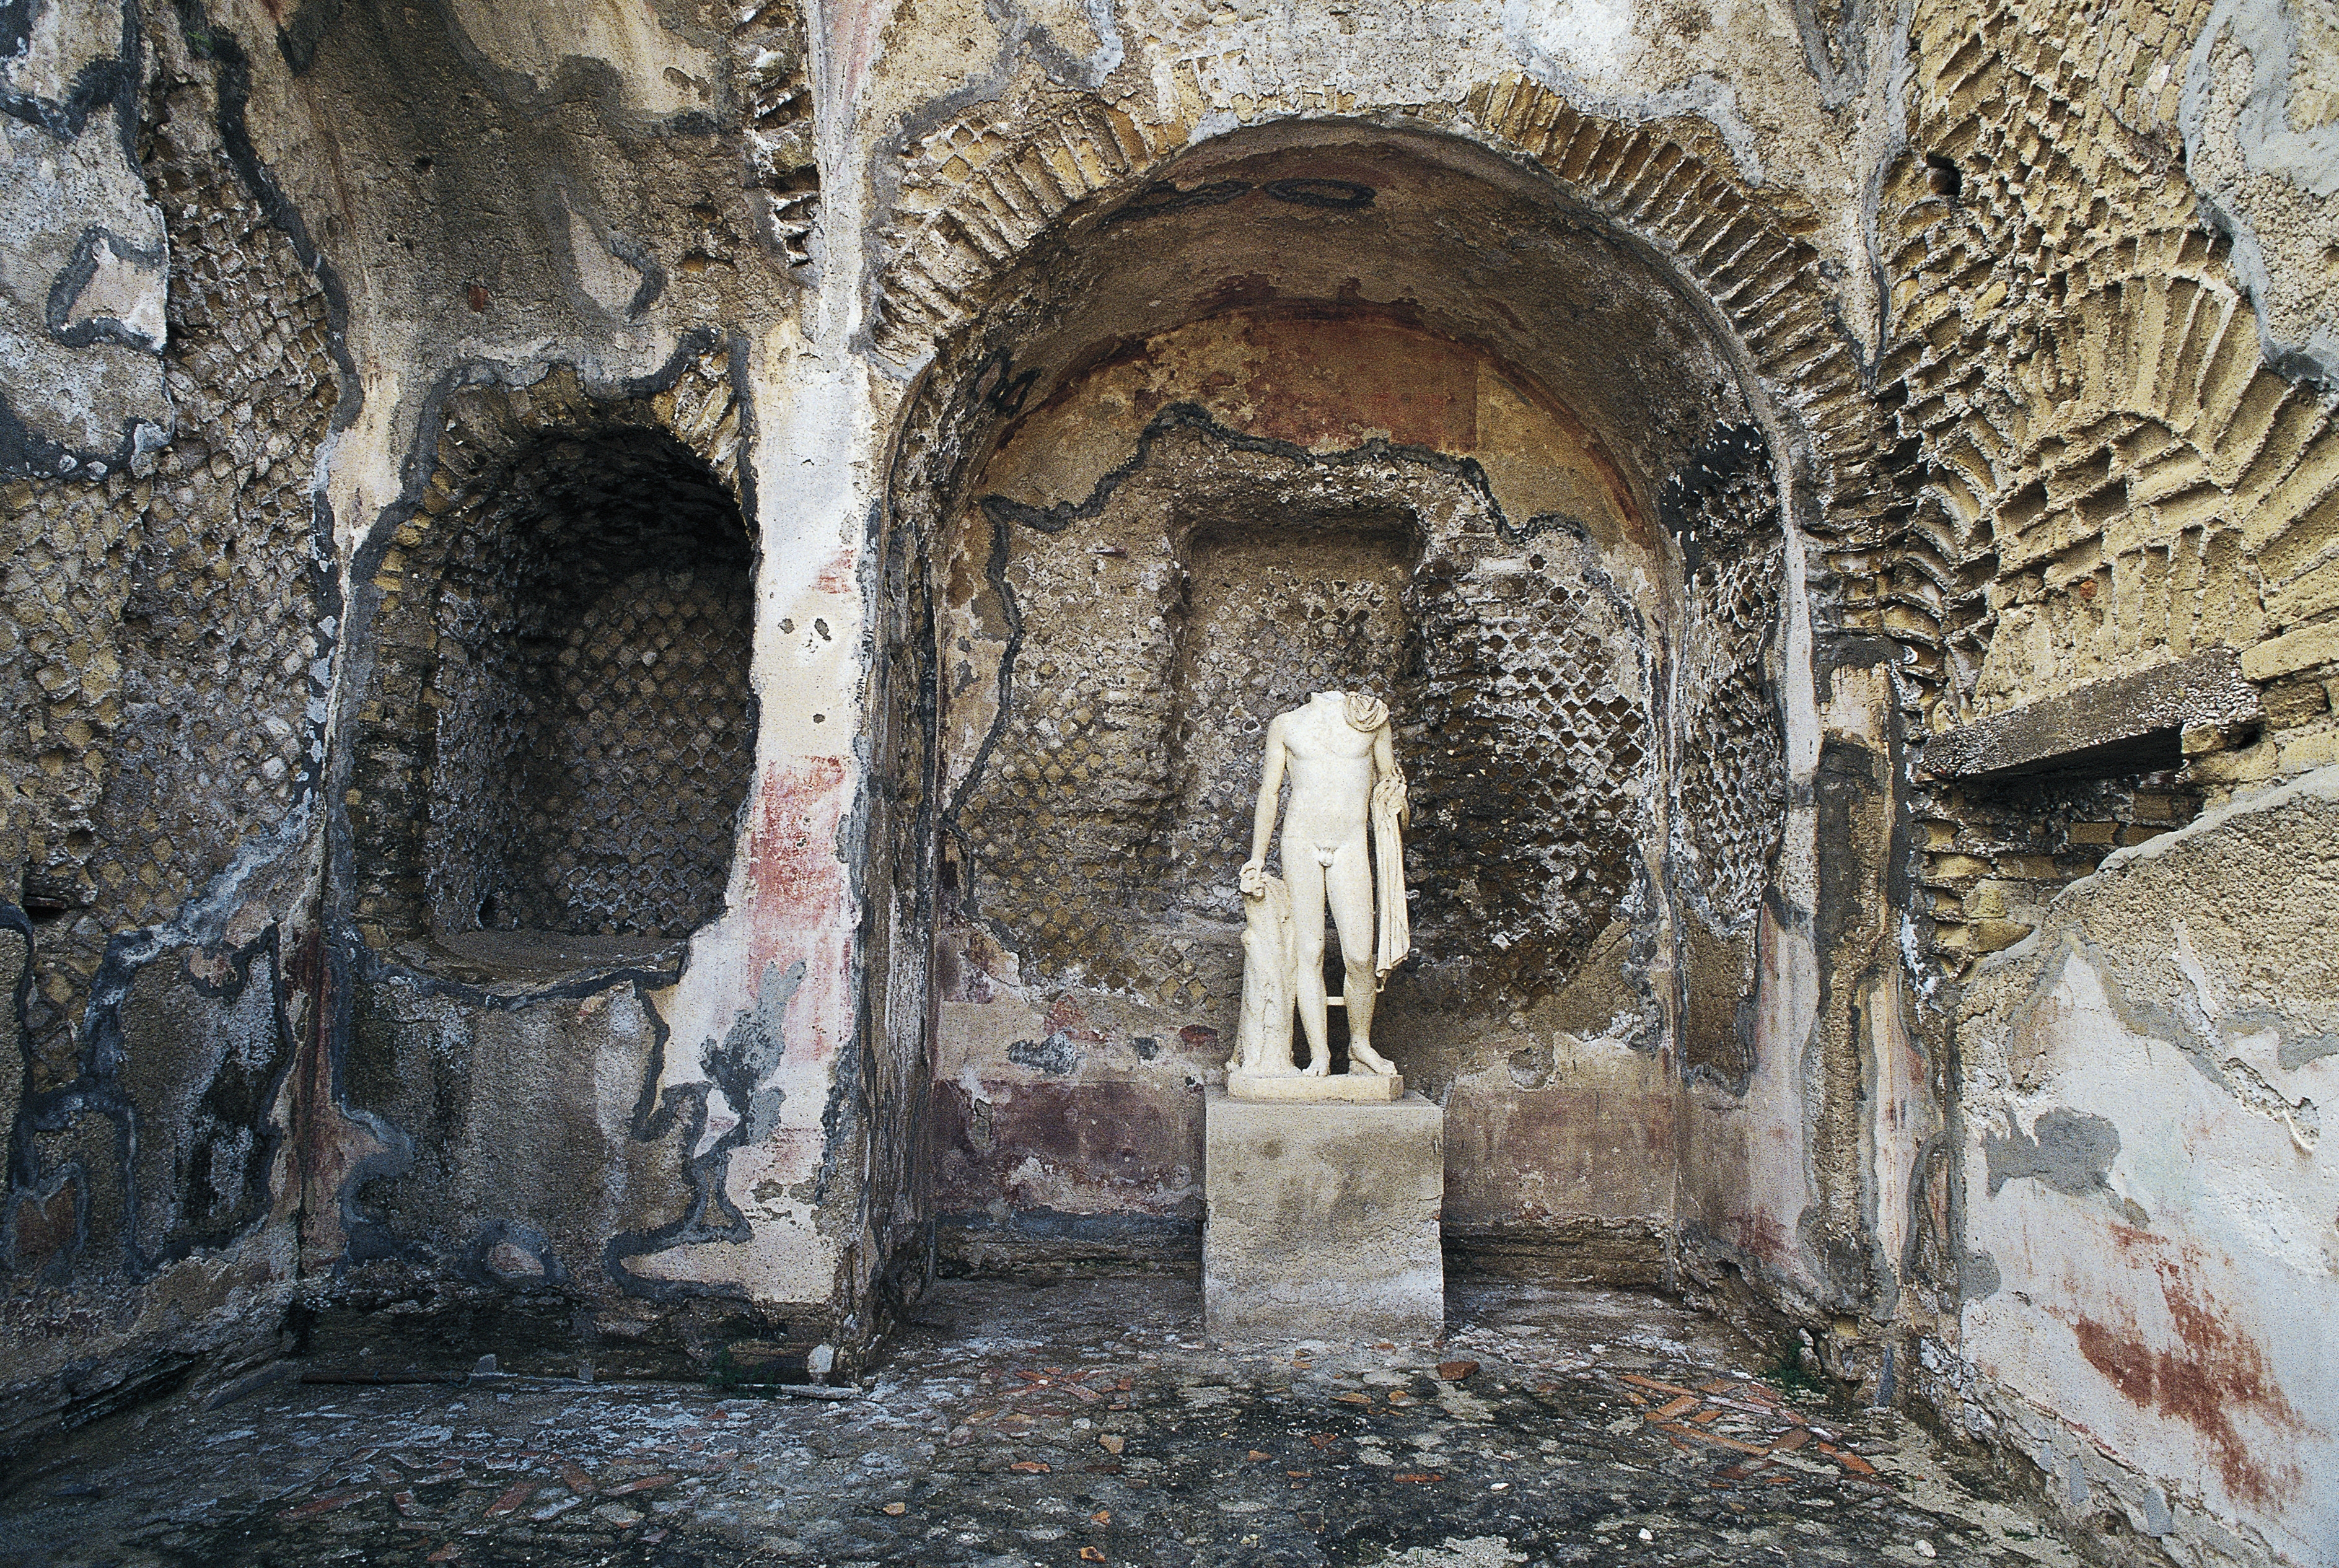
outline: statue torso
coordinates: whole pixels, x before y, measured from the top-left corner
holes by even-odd
[[[1285,833],[1327,845],[1366,832],[1373,780],[1373,754],[1377,731],[1359,731],[1347,722],[1340,701],[1317,699],[1280,716],[1290,790],[1285,820]]]

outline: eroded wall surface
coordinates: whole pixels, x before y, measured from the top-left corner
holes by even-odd
[[[2327,806],[2303,774],[2334,761],[2339,604],[2330,292],[2333,30],[2298,0],[2108,6],[1923,0],[1902,14],[1741,0],[1717,5],[835,4],[33,4],[0,8],[0,528],[7,530],[0,968],[18,978],[5,1215],[7,1441],[278,1352],[297,1322],[311,1352],[671,1372],[712,1361],[849,1366],[930,1268],[1177,1262],[1193,1250],[1200,1088],[1225,1056],[1239,973],[1229,920],[1260,720],[1318,685],[1385,685],[1415,779],[1417,963],[1390,982],[1383,1044],[1448,1107],[1448,1228],[1474,1263],[1673,1283],[1742,1317],[1860,1398],[1917,1398],[2050,1477],[2074,1522],[2202,1561],[2310,1560],[2329,1527],[2330,1372],[2273,1327],[2329,1290],[2312,944],[2260,942],[2310,917]],[[2174,1366],[2215,1370],[2214,1409]]]
[[[1008,591],[1062,615],[1085,556],[1041,528],[983,602],[952,574],[994,497],[1033,510],[1084,506],[1153,433],[1212,448],[1165,458],[1153,516],[1134,521],[1199,583],[1137,679],[1255,720],[1260,671],[1391,684],[1419,754],[1425,952],[1387,1026],[1452,1100],[1456,1232],[1623,1240],[1603,1268],[1665,1267],[1685,1060],[1723,1105],[1810,1012],[1749,1009],[1766,963],[1812,965],[1809,886],[1783,893],[1770,957],[1759,934],[1791,810],[1799,595],[1872,619],[1851,577],[1799,565],[1797,529],[1829,553],[1872,535],[1885,490],[1855,372],[1867,299],[1852,192],[1867,42],[1756,4],[1680,30],[1651,15],[1583,33],[1458,4],[1348,17],[666,5],[649,14],[447,6],[157,9],[27,8],[11,132],[89,186],[111,237],[25,243],[23,301],[56,296],[9,407],[66,445],[24,449],[24,526],[42,542],[11,598],[68,609],[19,665],[28,995],[10,1238],[15,1277],[65,1316],[146,1288],[83,1274],[125,1230],[89,1192],[144,1159],[246,1195],[174,1243],[202,1256],[269,1237],[268,1302],[297,1285],[317,1346],[426,1323],[419,1356],[501,1317],[552,1324],[604,1360],[753,1344],[795,1356],[864,1343],[877,1319],[864,1300],[945,1210],[1121,1211],[1191,1226],[1180,1118],[1230,992],[1221,883],[1248,761],[1220,730],[1161,721],[1130,784],[1120,838],[1192,873],[1140,888],[1140,960],[1085,886],[1049,905],[1031,872],[1054,849],[1096,883],[1098,830],[1007,785],[1007,765],[1060,766],[1033,705],[955,691],[946,628],[1001,646]],[[217,821],[104,804],[110,780],[143,778],[114,689],[193,733],[153,753],[235,808]],[[228,1053],[162,1029],[163,932],[209,942],[191,975],[238,1019]],[[1357,559],[1337,577],[1243,527],[1275,469]],[[1047,1187],[1041,1134],[998,1125],[1002,1098],[1079,1093],[1071,1197]],[[1806,1164],[1807,1107],[1774,1098],[1745,1148],[1786,1193]],[[112,646],[163,619],[214,684],[165,693]],[[177,518],[189,505],[304,530],[302,573]],[[1739,1229],[1739,1267],[1802,1272],[1801,1210]],[[267,609],[185,615],[198,570],[275,589]],[[1288,643],[1259,632],[1243,586],[1265,576],[1301,606]],[[1179,516],[1170,478],[1217,468],[1222,516]],[[178,555],[147,609],[133,517]],[[45,1151],[95,1108],[114,1150]],[[1248,127],[1264,134],[1185,174],[1171,164]],[[998,689],[1039,677],[1045,616]],[[729,508],[753,554],[748,598],[730,574]],[[1707,1189],[1723,1235],[1747,1186],[1725,1174]],[[138,281],[165,264],[174,282],[161,328]],[[143,465],[187,478],[148,514]],[[1855,1186],[1840,1132],[1821,1186]]]
[[[1243,314],[1168,332],[1032,412],[988,466],[948,567],[944,878],[954,892],[934,1082],[943,1120],[935,1210],[972,1235],[1003,1201],[1007,1230],[1125,1229],[1131,1212],[1183,1238],[1199,1220],[1199,1088],[1224,1070],[1241,987],[1237,871],[1248,853],[1266,724],[1317,690],[1370,689],[1388,700],[1415,812],[1407,836],[1416,960],[1382,997],[1374,1037],[1448,1113],[1447,1227],[1459,1238],[1611,1228],[1643,1244],[1619,1267],[1653,1277],[1670,1192],[1672,1106],[1657,1050],[1667,1033],[1650,957],[1670,938],[1660,878],[1664,814],[1657,687],[1671,608],[1661,562],[1592,437],[1481,356],[1398,321]],[[1153,1145],[1091,1151],[1085,1129],[1119,1126]]]
[[[1968,1422],[1993,1425],[2048,1475],[2056,1502],[2076,1516],[2117,1508],[2140,1533],[2210,1562],[2273,1550],[2311,1563],[2328,1549],[2339,1507],[2324,1455],[2338,1425],[2331,1336],[2314,1328],[2339,1307],[2339,1250],[2332,1232],[2339,1175],[2322,1143],[2339,1054],[2323,910],[2339,859],[2339,772],[2324,768],[2113,858],[2055,899],[2036,935],[1986,966],[1961,998],[1964,1280],[1959,1359],[1939,1370],[1959,1386]]]
[[[1923,1355],[1918,1380],[1949,1417],[2031,1458],[2066,1515],[2186,1561],[2316,1560],[2331,1534],[2307,1455],[2329,1452],[2328,1359],[2289,1330],[2330,1287],[2328,1215],[2275,1212],[2321,1180],[2299,1107],[2315,1096],[2280,1063],[2260,1064],[2198,997],[2252,988],[2295,1031],[2320,1008],[2319,952],[2259,946],[2257,932],[2308,919],[2323,827],[2317,793],[2277,787],[2328,763],[2334,440],[2327,370],[2312,350],[2328,277],[2306,259],[2329,224],[2328,173],[2306,149],[2329,135],[2327,29],[2303,6],[2116,7],[2085,28],[2048,6],[1920,5],[1909,38],[1908,143],[1880,183],[1876,233],[1890,293],[1884,397],[1924,470],[1896,584],[1907,605],[1900,695],[1916,751],[1904,941],[1914,1001],[1900,1085],[1929,1084],[1906,1139],[1905,1220],[1878,1216]]]

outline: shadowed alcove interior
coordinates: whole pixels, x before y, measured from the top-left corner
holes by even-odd
[[[666,429],[623,421],[529,433],[453,500],[407,559],[408,590],[386,606],[358,832],[360,864],[377,885],[366,911],[385,932],[485,961],[532,935],[577,939],[597,953],[680,938],[720,912],[753,758],[753,705],[746,676],[751,650],[754,547],[735,494],[706,462]]]
[[[1132,198],[1075,213],[1034,252],[1022,288],[943,351],[913,402],[893,475],[897,549],[931,566],[906,598],[930,606],[937,702],[929,725],[901,709],[894,733],[930,735],[938,992],[928,1056],[928,1197],[946,1265],[1024,1270],[1190,1257],[1200,1223],[1200,1092],[1230,1049],[1241,966],[1235,871],[1247,853],[1265,721],[1322,688],[1362,686],[1387,698],[1415,804],[1407,857],[1417,958],[1388,982],[1375,1042],[1447,1110],[1446,1237],[1486,1260],[1532,1254],[1590,1278],[1658,1278],[1683,1218],[1681,1081],[1693,1072],[1726,1100],[1748,1076],[1761,896],[1775,874],[1785,807],[1781,695],[1785,543],[1769,441],[1710,308],[1620,230],[1529,174],[1468,147],[1380,128],[1318,123],[1233,136],[1189,155]]]

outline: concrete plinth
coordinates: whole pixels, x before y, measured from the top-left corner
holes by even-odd
[[[1269,1342],[1311,1339],[1420,1341],[1442,1333],[1444,1311],[1439,1217],[1443,1193],[1443,1110],[1416,1092],[1393,1104],[1239,1101],[1214,1089],[1206,1099],[1203,1300],[1206,1334],[1223,1342]]]

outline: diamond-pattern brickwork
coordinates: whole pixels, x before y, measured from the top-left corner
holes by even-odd
[[[1471,991],[1525,1002],[1559,989],[1635,881],[1643,814],[1633,796],[1656,767],[1647,656],[1636,618],[1585,539],[1557,532],[1535,539],[1525,558],[1416,585],[1426,668],[1419,729],[1409,736],[1421,896],[1433,938],[1421,943],[1433,961],[1475,965]]]
[[[753,759],[752,710],[745,679],[751,652],[753,549],[733,490],[741,422],[722,356],[711,350],[683,364],[675,386],[646,399],[597,399],[565,372],[524,391],[482,390],[453,404],[420,516],[402,527],[374,585],[382,590],[375,683],[365,708],[351,814],[360,844],[358,914],[382,937],[489,929],[680,934],[719,912]]]
[[[1759,431],[1725,431],[1697,472],[1714,478],[1710,484],[1671,483],[1661,498],[1661,514],[1683,546],[1687,568],[1683,616],[1675,654],[1676,774],[1674,823],[1678,892],[1718,934],[1734,934],[1752,922],[1768,880],[1784,820],[1785,784],[1781,730],[1767,661],[1779,630],[1784,588],[1784,545],[1772,469]]]
[[[751,643],[751,600],[741,570],[679,567],[642,571],[617,580],[588,607],[539,671],[526,752],[534,764],[510,864],[535,869],[532,883],[513,882],[513,922],[538,930],[592,925],[683,932],[716,912],[731,858],[742,786],[752,767],[752,743],[740,659]]]
[[[1415,806],[1408,852],[1416,947],[1478,1006],[1534,998],[1561,985],[1634,883],[1647,779],[1656,766],[1646,657],[1637,621],[1587,541],[1555,528],[1518,552],[1482,489],[1437,461],[1391,456],[1275,454],[1203,429],[1161,443],[1097,512],[1054,534],[1014,522],[1006,528],[1003,619],[1016,629],[1004,706],[955,817],[975,907],[1019,957],[1024,980],[1127,991],[1188,1013],[1231,1003],[1239,975],[1226,952],[1240,914],[1231,884],[1248,848],[1266,721],[1318,689],[1374,686],[1388,698]]]
[[[111,938],[164,922],[282,819],[314,777],[325,670],[327,582],[311,495],[315,457],[340,395],[325,293],[282,232],[271,223],[218,146],[199,93],[158,95],[142,135],[141,161],[170,232],[165,374],[177,420],[173,439],[123,470],[8,487],[0,502],[9,560],[0,637],[11,726],[5,755],[19,794],[9,813],[39,935],[33,1017],[36,1090],[56,1087],[78,1071],[76,1020]]]
[[[1102,521],[1115,554],[1091,554],[1088,538],[1029,541],[1011,536],[1007,585],[1021,612],[1021,641],[1012,656],[1005,704],[983,770],[972,783],[956,821],[972,856],[973,897],[980,912],[1012,930],[1028,971],[1081,979],[1100,988],[1147,992],[1168,1002],[1192,991],[1192,976],[1179,965],[1164,971],[1145,964],[1135,932],[1139,906],[1160,907],[1167,848],[1155,841],[1166,814],[1174,697],[1167,676],[1174,664],[1182,598],[1159,517],[1120,527]]]

